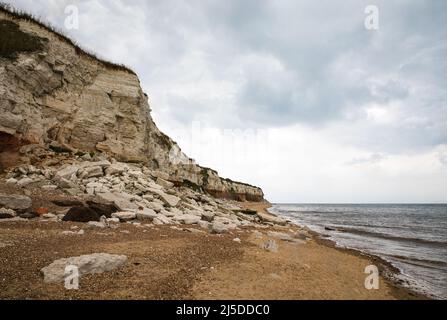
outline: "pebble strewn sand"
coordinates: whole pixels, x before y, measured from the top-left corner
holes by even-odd
[[[366,290],[363,285],[365,277],[364,268],[373,262],[366,258],[323,245],[312,240],[305,244],[297,244],[267,237],[267,229],[235,231],[231,234],[215,235],[178,230],[168,226],[140,227],[121,223],[118,229],[105,229],[89,228],[83,223],[30,221],[26,222],[0,222],[0,242],[9,244],[0,250],[0,299],[407,299],[418,298],[406,290],[397,288],[381,278],[379,290]],[[128,255],[128,261],[125,267],[107,273],[82,277],[80,291],[66,291],[62,285],[44,283],[39,270],[59,258],[89,254],[97,252]],[[278,252],[264,251],[260,247],[268,238],[278,243]],[[73,225],[85,230],[85,235],[63,235],[62,231],[72,230]],[[283,233],[291,228],[275,228]],[[232,240],[236,238],[242,239],[240,243]]]

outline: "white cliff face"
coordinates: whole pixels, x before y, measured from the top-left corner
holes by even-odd
[[[141,89],[138,77],[134,73],[123,68],[108,65],[82,52],[59,35],[33,22],[17,19],[5,11],[0,10],[0,36],[4,45],[0,50],[0,167],[10,166],[17,159],[14,153],[21,145],[36,144],[47,147],[56,145],[64,149],[86,152],[101,152],[125,162],[142,162],[152,168],[166,172],[168,180],[176,183],[199,187],[215,196],[241,200],[263,200],[262,189],[221,179],[215,171],[201,168],[192,161],[188,165],[172,163],[172,149],[178,154],[180,149],[174,142],[157,128],[151,117],[148,98]],[[23,42],[8,41],[9,37]],[[180,152],[182,158],[188,158]]]
[[[19,53],[15,59],[1,58],[0,77],[1,107],[0,129],[21,139],[33,143],[47,144],[53,141],[72,148],[87,151],[102,151],[110,153],[121,160],[132,161],[144,161],[149,153],[155,151],[156,147],[152,141],[159,133],[150,116],[147,98],[141,90],[137,76],[123,70],[112,70],[84,55],[78,54],[73,46],[59,39],[57,35],[31,23],[23,21],[14,21],[23,33],[31,34],[39,39],[44,45],[44,51]]]

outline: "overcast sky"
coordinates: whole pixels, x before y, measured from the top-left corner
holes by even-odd
[[[63,30],[83,46],[110,60],[126,64],[138,73],[144,90],[149,95],[155,121],[162,130],[176,140],[184,151],[202,165],[217,169],[222,176],[258,185],[263,188],[269,201],[280,202],[447,202],[447,12],[447,0],[397,0],[389,1],[361,0],[319,1],[277,0],[273,1],[251,0],[182,1],[178,0],[12,0],[11,4],[39,15]],[[79,30],[65,30],[65,7],[72,4],[79,8]],[[367,5],[376,5],[379,10],[379,30],[368,30],[364,25]]]

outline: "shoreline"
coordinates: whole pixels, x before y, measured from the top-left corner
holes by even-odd
[[[385,260],[379,256],[367,253],[359,250],[348,248],[339,247],[334,240],[326,239],[322,238],[322,235],[314,231],[309,230],[309,232],[315,235],[315,239],[319,244],[327,246],[346,253],[361,257],[365,257],[372,260],[374,262],[379,266],[379,269],[385,270],[381,272],[383,277],[391,284],[397,298],[405,296],[409,294],[418,300],[434,300],[434,298],[419,292],[413,289],[400,284],[396,276],[397,275],[401,274],[401,271],[390,262]]]
[[[429,299],[395,283],[384,277],[380,277],[380,290],[366,290],[364,286],[364,267],[375,261],[381,272],[386,269],[386,264],[378,258],[362,254],[354,250],[340,248],[295,224],[275,225],[270,223],[232,230],[223,234],[213,234],[195,225],[164,225],[121,223],[112,228],[100,228],[77,222],[47,221],[39,219],[26,221],[0,221],[0,243],[5,245],[0,252],[0,267],[4,281],[0,282],[0,299],[24,299],[49,300],[55,299],[98,300],[132,299],[143,300],[380,300],[392,300]],[[65,290],[63,284],[45,284],[39,270],[58,259],[100,252],[128,256],[128,261],[125,267],[112,272],[83,276],[81,282],[81,290],[75,291]],[[266,217],[275,220],[275,216],[265,210],[272,205],[266,202],[256,203],[229,201],[226,203],[237,205],[242,209],[262,212]],[[48,195],[37,196],[33,190],[33,200],[36,206],[49,206]],[[277,249],[271,251],[263,248],[267,240],[276,242]],[[72,234],[82,229],[82,235]],[[291,238],[283,239],[284,234]],[[53,211],[57,207],[48,207]]]
[[[338,246],[335,241],[324,237],[325,236],[315,231],[304,225],[301,225],[292,221],[288,222],[306,230],[309,234],[313,235],[315,241],[319,244],[339,251],[345,253],[359,257],[365,257],[376,263],[381,271],[381,275],[390,283],[396,298],[401,299],[408,296],[415,297],[412,299],[421,300],[434,300],[435,298],[417,291],[404,285],[400,284],[397,275],[401,274],[401,270],[388,261],[379,256],[355,249]],[[265,212],[272,215],[267,209],[272,207],[274,205],[269,203],[264,209]],[[281,215],[272,214],[279,217]]]

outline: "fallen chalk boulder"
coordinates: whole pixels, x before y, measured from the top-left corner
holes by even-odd
[[[88,274],[98,274],[110,271],[123,266],[127,260],[127,256],[121,255],[115,255],[104,253],[95,253],[93,254],[60,259],[55,261],[48,266],[41,269],[45,283],[54,283],[63,282],[65,278],[65,270],[67,266],[77,266],[80,276]]]

